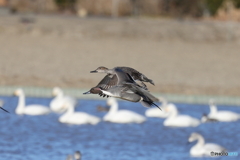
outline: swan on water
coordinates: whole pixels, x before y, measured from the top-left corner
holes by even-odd
[[[75,112],[74,109],[75,108],[72,103],[67,102],[62,106],[65,108],[67,108],[67,110],[64,114],[60,116],[59,121],[59,122],[63,123],[79,125],[84,124],[90,124],[95,125],[100,122],[100,118],[97,117],[84,112]]]
[[[169,112],[170,115],[164,120],[163,124],[164,126],[175,127],[195,127],[199,125],[200,123],[200,121],[199,120],[188,115],[179,115],[178,112],[177,108],[173,106],[169,106],[165,108],[163,108],[167,111],[165,112]]]
[[[218,121],[226,122],[237,121],[239,118],[240,120],[240,114],[230,111],[218,111],[217,107],[213,99],[210,99],[209,101],[210,113],[208,114],[208,118],[214,119]]]
[[[118,110],[118,103],[116,99],[111,97],[107,99],[107,104],[110,105],[110,109],[108,113],[103,117],[103,120],[106,121],[114,123],[142,123],[146,121],[146,118],[143,116],[139,114],[129,110]]]
[[[64,95],[64,92],[58,87],[54,87],[52,93],[54,97],[55,95],[55,97],[50,103],[50,109],[55,112],[59,113],[63,113],[64,112],[66,108],[62,107],[66,101],[66,103],[71,103],[75,106],[77,103],[77,99],[74,98],[69,96]]]
[[[41,105],[36,104],[32,104],[27,106],[25,104],[25,95],[23,90],[19,88],[20,89],[17,89],[14,93],[14,95],[19,97],[18,104],[16,110],[15,109],[16,114],[20,114],[21,116],[21,114],[32,115],[42,115],[50,113],[51,111],[48,107]]]
[[[219,153],[223,151],[226,151],[226,149],[221,146],[217,144],[211,143],[205,143],[205,141],[203,137],[203,136],[198,133],[192,133],[189,138],[188,141],[190,142],[197,141],[197,142],[190,150],[190,155],[196,157],[207,156],[211,156],[211,152],[217,152]]]

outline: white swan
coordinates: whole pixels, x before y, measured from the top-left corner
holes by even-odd
[[[221,146],[217,144],[211,143],[205,143],[205,141],[202,135],[201,135],[197,133],[192,133],[189,138],[188,141],[190,142],[194,142],[192,141],[198,140],[198,141],[190,150],[191,157],[192,156],[196,157],[207,156],[211,156],[211,152],[217,152],[219,153],[223,151],[226,151],[226,149]]]
[[[100,118],[97,117],[86,113],[84,112],[74,112],[74,107],[72,103],[67,102],[62,106],[66,108],[67,108],[66,114],[65,112],[61,117],[60,115],[59,122],[63,123],[79,125],[84,124],[90,124],[94,125],[100,122]]]
[[[166,99],[162,97],[159,97],[159,101],[162,102],[161,106],[159,106],[162,110],[162,111],[157,108],[156,107],[147,109],[145,113],[146,116],[149,117],[165,118],[167,118],[169,116],[169,112],[166,112],[166,110],[164,108],[171,105],[176,108],[176,106],[174,104],[170,103],[168,103]]]
[[[227,122],[236,121],[239,119],[240,119],[240,114],[229,111],[218,111],[216,106],[213,100],[211,99],[209,100],[210,112],[208,116],[209,118],[218,120],[219,121]]]
[[[74,154],[74,156],[75,160],[81,160],[81,158],[82,156],[80,151],[76,151]]]
[[[73,156],[71,155],[67,155],[66,160],[81,160],[81,158],[82,156],[80,151],[76,151]],[[74,158],[73,159],[73,157],[74,157]]]
[[[213,118],[209,118],[208,115],[204,114],[203,115],[201,119],[202,124],[203,123],[212,122],[218,122],[218,120]]]
[[[104,121],[106,121],[114,123],[142,123],[147,120],[146,119],[144,116],[143,116],[134,112],[127,110],[118,110],[118,104],[116,99],[114,98],[108,98],[107,103],[107,104],[111,106],[109,111],[103,118]]]
[[[53,87],[53,91],[52,93],[55,97],[50,103],[50,109],[55,112],[59,113],[63,113],[65,111],[64,108],[65,107],[62,107],[65,102],[70,103],[72,103],[74,107],[76,105],[77,101],[75,98],[69,96],[65,96],[63,92],[59,87],[55,87],[54,89]]]
[[[178,113],[177,108],[172,106],[169,106],[164,109],[171,114],[169,116],[166,120],[165,118],[165,121],[163,123],[164,126],[177,127],[195,127],[199,125],[200,123],[201,122],[197,119],[187,115],[178,115]]]
[[[22,89],[17,89],[14,93],[15,95],[19,97],[18,105],[17,106],[16,111],[15,109],[16,114],[20,114],[33,115],[42,115],[50,113],[51,110],[47,107],[42,105],[33,104],[31,105],[25,106],[25,95]]]

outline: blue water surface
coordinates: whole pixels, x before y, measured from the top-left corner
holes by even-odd
[[[164,160],[207,159],[213,158],[194,158],[189,155],[189,150],[197,142],[188,143],[188,137],[193,132],[197,132],[201,134],[205,137],[205,141],[219,144],[227,148],[229,152],[237,152],[240,154],[240,121],[232,122],[226,122],[206,123],[202,124],[197,127],[179,128],[171,128],[163,126],[164,119],[154,118],[147,118],[147,122],[140,124],[115,124],[102,121],[96,125],[71,125],[63,124],[58,122],[59,114],[53,113],[48,115],[38,116],[16,115],[15,110],[18,101],[18,97],[5,97],[1,96],[0,99],[4,100],[4,108],[12,112],[9,114],[0,110],[0,160],[64,160],[68,154],[72,154],[77,150],[81,151],[83,160]],[[97,105],[106,106],[106,101],[104,100],[80,100],[76,110],[86,112],[102,118],[107,113],[97,111]],[[181,114],[187,114],[200,119],[203,113],[209,113],[209,105],[176,104]],[[128,109],[144,115],[146,108],[142,107],[140,103],[134,103],[123,101],[119,101],[119,105],[121,109]],[[40,104],[48,106],[52,98],[43,98],[27,97],[26,104]],[[229,110],[240,113],[240,107],[232,106],[223,106],[218,106],[219,110]],[[221,159],[240,160],[240,155],[234,157],[222,157],[214,159]]]

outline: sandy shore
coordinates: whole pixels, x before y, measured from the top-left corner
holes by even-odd
[[[181,22],[177,21],[149,19],[131,19],[127,18],[121,19],[96,18],[80,19],[76,17],[42,16],[27,16],[31,22],[20,21],[24,15],[19,16],[1,15],[0,22],[0,80],[0,85],[4,86],[15,85],[52,87],[56,86],[72,88],[89,88],[96,85],[104,75],[98,74],[91,74],[88,72],[95,69],[99,66],[105,66],[111,68],[115,66],[130,66],[140,71],[155,81],[156,86],[148,85],[151,91],[165,93],[172,93],[197,95],[201,94],[216,95],[240,96],[240,43],[239,24],[231,22],[231,24],[223,22],[195,22],[187,21]]]

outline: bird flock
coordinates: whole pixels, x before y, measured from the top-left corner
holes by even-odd
[[[216,105],[212,99],[209,100],[210,112],[208,115],[204,115],[201,120],[187,115],[180,114],[176,105],[172,103],[168,103],[166,99],[162,97],[157,98],[150,93],[145,83],[143,82],[148,82],[154,85],[154,82],[143,74],[132,68],[126,67],[116,67],[112,69],[109,69],[105,67],[99,67],[90,73],[103,73],[107,74],[97,85],[83,94],[97,94],[102,97],[107,97],[106,103],[110,106],[109,110],[102,119],[104,121],[114,123],[122,123],[120,124],[135,123],[139,124],[146,121],[148,117],[164,118],[163,125],[167,127],[196,127],[202,123],[219,121],[224,122],[230,122],[240,120],[240,114],[229,111],[218,111]],[[58,120],[61,123],[76,125],[88,124],[95,125],[101,121],[101,118],[84,112],[75,112],[75,108],[78,103],[77,99],[63,94],[63,92],[59,87],[54,87],[52,93],[55,97],[50,101],[49,107],[37,104],[25,105],[25,95],[23,89],[19,88],[13,94],[18,97],[18,103],[14,113],[21,115],[32,115],[30,116],[44,115],[53,112],[62,114]],[[212,143],[205,143],[203,136],[198,133],[192,133],[188,140],[189,142],[198,141],[190,150],[190,154],[193,156],[210,156],[211,151],[219,152],[226,151],[225,147]],[[147,108],[145,112],[145,116],[142,115],[129,110],[119,110],[119,105],[116,98],[132,102],[140,102],[143,106]],[[161,102],[160,106],[155,103],[157,102]],[[155,106],[157,107],[150,107]]]

